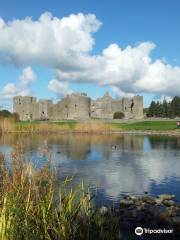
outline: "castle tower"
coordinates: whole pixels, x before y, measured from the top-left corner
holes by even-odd
[[[17,96],[13,98],[13,112],[18,113],[21,121],[22,120],[25,121],[25,120],[29,120],[33,119],[34,112],[34,108],[36,104],[36,98],[28,96]]]
[[[82,94],[74,93],[67,97],[66,102],[66,106],[65,106],[67,113],[66,112],[66,117],[70,119],[85,119],[90,118],[90,110],[91,100],[86,94],[80,93]]]

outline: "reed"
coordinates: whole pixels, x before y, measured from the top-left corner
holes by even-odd
[[[108,133],[112,131],[112,128],[110,124],[106,123],[99,122],[93,121],[88,121],[90,122],[85,122],[77,123],[77,124],[74,129],[74,132],[78,132],[93,133]]]
[[[16,124],[16,132],[20,132],[39,133],[58,133],[56,132],[65,133],[106,133],[111,132],[113,128],[112,128],[110,124],[106,123],[99,122],[93,121],[89,121],[85,122],[61,122],[57,123],[47,122],[30,122],[26,123],[20,122]]]
[[[31,123],[32,122],[27,123],[23,123],[21,122],[16,124],[16,132],[20,132],[37,133],[48,133],[65,132],[70,132],[71,130],[71,126],[67,125],[69,124],[64,124],[60,125],[53,123],[46,123],[40,122],[42,123],[37,122]]]
[[[15,131],[15,119],[11,117],[0,117],[0,133],[7,133]]]
[[[24,162],[24,157],[21,149],[18,149],[18,152],[12,154],[12,165],[7,167],[2,153],[0,156],[0,232],[0,240],[18,240],[22,239],[31,240],[68,240],[73,239],[77,240],[86,239],[117,239],[118,230],[117,225],[117,221],[109,216],[100,214],[93,206],[90,192],[84,188],[83,182],[71,190],[70,185],[72,179],[66,178],[63,182],[59,183],[57,182],[56,171],[50,167],[50,164],[45,166],[39,170],[33,167],[31,163]]]

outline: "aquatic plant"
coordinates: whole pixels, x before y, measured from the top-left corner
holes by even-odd
[[[119,231],[117,221],[106,214],[103,214],[94,208],[91,197],[90,192],[85,188],[83,182],[71,190],[70,185],[72,179],[67,178],[61,183],[57,183],[56,171],[50,167],[50,164],[45,166],[41,169],[36,169],[31,163],[27,163],[24,159],[23,152],[19,149],[18,153],[12,153],[12,164],[9,166],[6,165],[3,155],[0,155],[0,236],[0,240],[18,240],[22,239],[31,240],[55,240],[60,239],[62,240],[75,239],[79,240],[84,239],[119,239],[117,238]]]

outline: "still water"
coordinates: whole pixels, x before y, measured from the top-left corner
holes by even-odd
[[[7,164],[11,165],[11,160],[10,156],[17,146],[23,147],[27,161],[32,161],[35,166],[41,168],[50,158],[52,161],[52,165],[56,167],[58,174],[60,180],[68,176],[74,176],[72,184],[76,184],[84,180],[85,184],[90,187],[91,191],[97,195],[96,200],[97,204],[113,202],[117,203],[124,194],[142,194],[146,191],[153,195],[161,193],[172,193],[176,195],[176,199],[180,202],[180,137],[149,136],[125,134],[119,135],[114,134],[110,135],[88,135],[84,134],[68,135],[45,135],[41,136],[33,135],[24,135],[18,136],[10,135],[0,136],[0,152],[5,154]]]

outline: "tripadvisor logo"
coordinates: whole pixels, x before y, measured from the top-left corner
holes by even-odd
[[[145,234],[172,234],[174,230],[172,229],[164,229],[166,228],[162,229],[154,229],[144,228],[144,229],[141,227],[136,227],[135,232],[136,235],[140,236],[144,233]]]
[[[135,234],[140,236],[141,235],[143,234],[143,228],[139,227],[136,227],[135,232]]]

